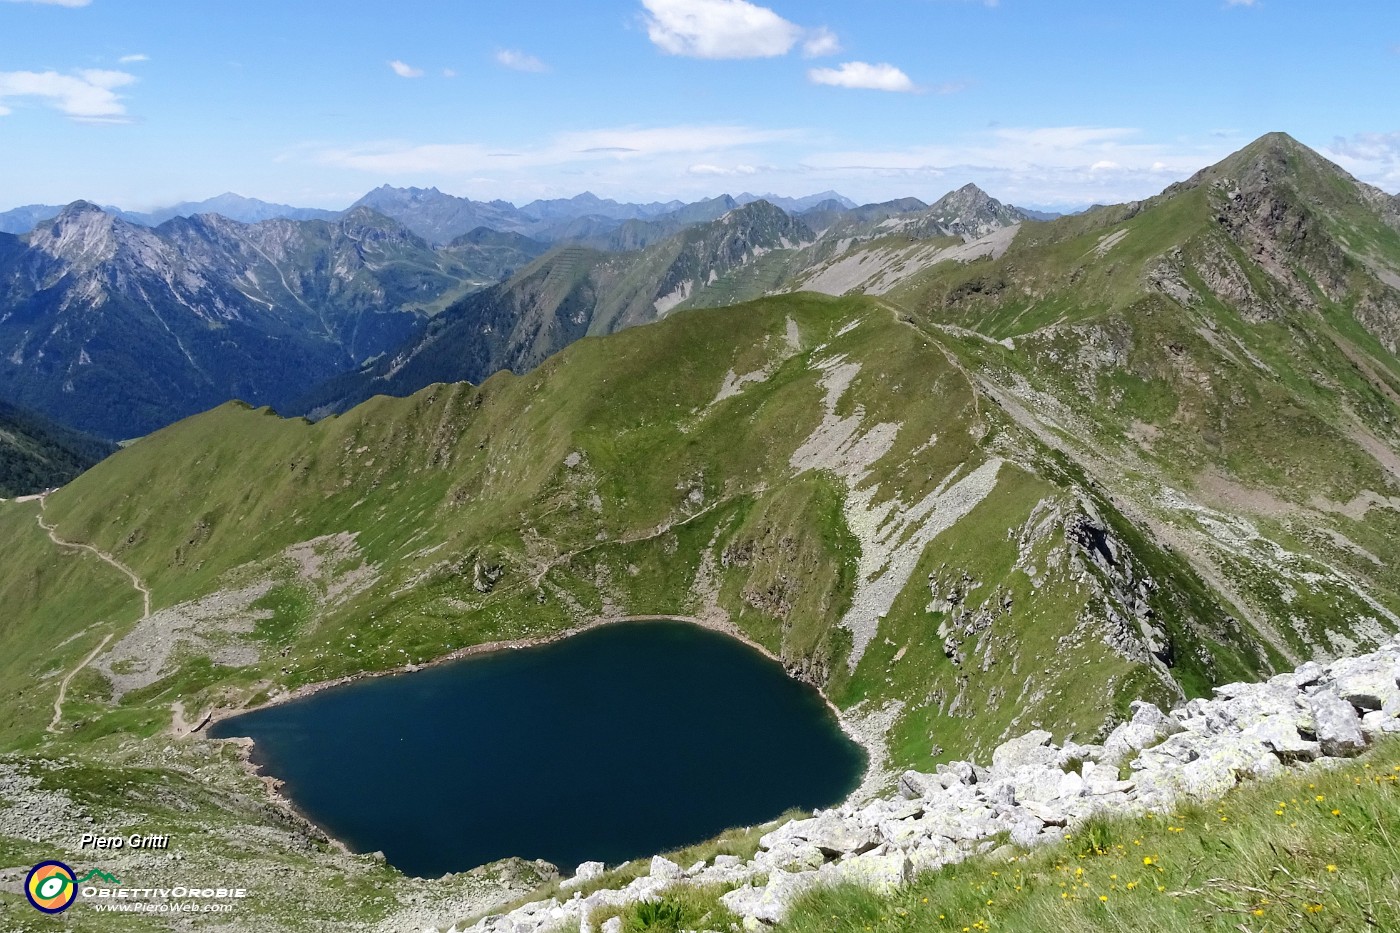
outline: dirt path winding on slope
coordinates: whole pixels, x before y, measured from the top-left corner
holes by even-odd
[[[62,705],[66,697],[66,691],[72,679],[86,667],[102,650],[112,637],[112,633],[107,633],[99,644],[83,661],[62,679],[59,686],[59,691],[54,703],[54,716],[48,728],[49,733],[56,733],[62,717]]]
[[[151,615],[151,593],[149,589],[135,572],[110,554],[92,545],[64,540],[57,536],[56,527],[47,523],[44,517],[47,493],[38,497],[40,508],[37,518],[38,523],[55,545],[61,548],[88,551],[127,576],[135,590],[141,594],[143,602],[142,621]],[[75,668],[62,679],[54,705],[54,716],[48,728],[51,733],[57,732],[62,718],[62,707],[70,681],[95,658],[112,638],[112,634],[108,633],[94,650]]]
[[[39,497],[40,511],[37,518],[39,526],[46,532],[53,543],[63,548],[86,550],[126,575],[130,580],[133,587],[143,596],[143,619],[151,615],[151,592],[134,571],[108,553],[88,544],[67,541],[58,537],[56,533],[56,527],[45,522],[44,515],[47,494]]]

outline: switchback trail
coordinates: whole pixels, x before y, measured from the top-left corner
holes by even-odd
[[[38,497],[40,508],[37,518],[38,523],[55,545],[61,548],[88,551],[127,576],[135,590],[141,594],[143,602],[142,621],[151,615],[151,593],[149,589],[135,572],[110,554],[91,545],[68,541],[57,536],[56,527],[45,522],[44,513],[47,493]],[[92,661],[111,639],[112,634],[108,633],[90,654],[60,682],[58,695],[54,704],[54,716],[48,728],[49,733],[57,732],[62,718],[62,705],[66,697],[66,691],[72,679]]]

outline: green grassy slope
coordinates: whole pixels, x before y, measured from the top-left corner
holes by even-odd
[[[1002,258],[935,267],[888,296],[927,327],[939,331],[993,395],[1127,502],[1141,521],[1182,552],[1254,621],[1275,628],[1275,644],[1294,657],[1351,650],[1398,624],[1400,572],[1386,557],[1400,531],[1400,364],[1394,352],[1400,294],[1386,279],[1400,263],[1400,243],[1364,188],[1289,138],[1275,134],[1150,201],[1027,226]]]

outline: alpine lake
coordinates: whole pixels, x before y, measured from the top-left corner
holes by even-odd
[[[787,676],[779,663],[731,637],[683,621],[613,623],[540,646],[477,655],[406,674],[362,679],[215,723],[209,733],[216,738],[247,736],[254,740],[252,760],[306,816],[355,851],[382,851],[389,863],[410,876],[436,877],[512,856],[551,861],[566,873],[586,859],[614,864],[699,842],[731,827],[765,823],[793,806],[808,809],[835,805],[856,787],[866,764],[865,752],[841,731],[834,715],[816,690]]]

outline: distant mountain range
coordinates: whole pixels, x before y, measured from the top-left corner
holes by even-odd
[[[507,201],[481,201],[445,194],[434,188],[395,188],[386,184],[367,193],[343,211],[296,207],[227,193],[201,201],[181,203],[147,212],[129,211],[106,205],[103,210],[128,222],[153,227],[171,219],[213,213],[248,224],[271,219],[310,220],[337,220],[359,207],[369,207],[400,222],[438,247],[479,227],[524,234],[549,242],[606,234],[626,221],[650,220],[686,209],[687,202],[622,203],[586,192],[571,198],[535,200],[519,208]],[[40,223],[57,217],[65,206],[34,204],[0,212],[0,232],[20,235],[31,231]],[[828,200],[850,209],[857,204],[832,191],[800,198],[745,193],[731,199],[730,208],[763,199],[790,212],[801,212]]]
[[[185,202],[148,212],[127,211],[107,205],[104,210],[130,223],[153,227],[176,217],[191,217],[200,214],[218,214],[232,220],[249,223],[272,219],[309,220],[313,219],[334,220],[347,212],[297,207],[267,202],[230,193],[226,193],[200,202]],[[39,223],[57,217],[65,207],[61,205],[29,205],[0,213],[0,232],[19,234],[31,232]]]
[[[557,248],[496,287],[465,297],[402,347],[354,372],[339,375],[306,396],[293,410],[317,416],[342,411],[376,394],[406,395],[435,382],[480,381],[502,368],[524,373],[573,341],[655,321],[675,311],[732,304],[792,288],[812,270],[868,241],[897,236],[907,241],[965,242],[1023,222],[1027,217],[970,184],[928,205],[914,198],[847,211],[833,198],[822,198],[808,214],[791,215],[764,199],[741,205],[727,196],[687,207],[652,221],[629,221],[612,234]],[[815,231],[808,219],[821,220],[824,230]]]
[[[727,195],[691,203],[624,204],[589,194],[516,206],[456,197],[434,189],[378,187],[345,212],[308,211],[230,195],[138,216],[78,201],[37,222],[48,207],[23,208],[6,215],[15,227],[33,221],[33,229],[19,236],[0,233],[0,396],[81,430],[112,439],[138,436],[231,398],[297,411],[336,412],[375,393],[407,394],[433,381],[482,379],[499,369],[526,370],[574,340],[656,320],[675,310],[733,303],[791,287],[868,241],[962,243],[1021,222],[1029,216],[968,185],[930,205],[913,198],[860,207],[832,191],[795,199]],[[831,289],[829,275],[812,287]]]
[[[501,242],[495,235],[466,239],[438,252],[396,222],[363,207],[334,222],[273,220],[246,225],[215,214],[173,219],[154,229],[130,223],[87,202],[76,202],[26,236],[0,236],[0,396],[75,427],[109,438],[133,437],[233,397],[281,405],[305,391],[305,387],[394,347],[408,337],[417,322],[456,297],[491,282],[537,254],[513,239]]]

